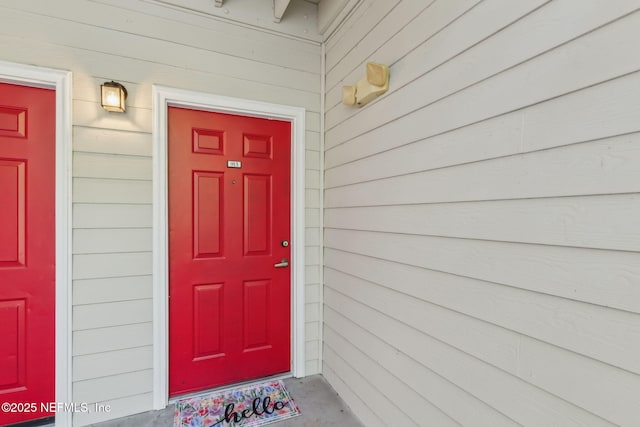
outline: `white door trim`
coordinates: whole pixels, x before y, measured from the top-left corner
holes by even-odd
[[[291,205],[292,231],[292,268],[291,272],[292,292],[292,337],[291,372],[296,378],[305,376],[304,298],[305,212],[305,109],[301,108],[220,96],[157,85],[153,85],[153,123],[152,127],[153,137],[153,279],[154,410],[165,408],[168,402],[168,217],[167,198],[168,194],[167,153],[167,110],[169,105],[180,106],[191,108],[290,121],[292,125],[291,146],[292,152],[291,189],[292,201]]]
[[[71,110],[72,106],[71,87],[71,72],[0,61],[0,82],[55,89],[56,93],[56,132],[55,187],[56,191],[55,204],[55,254],[56,258],[55,283],[55,311],[56,356],[55,371],[55,398],[57,402],[72,402],[72,387],[71,308],[71,269],[72,265],[71,248],[72,216],[71,201],[72,175],[71,171],[72,157],[72,127]],[[58,412],[56,416],[56,426],[65,427],[72,425],[72,412]]]

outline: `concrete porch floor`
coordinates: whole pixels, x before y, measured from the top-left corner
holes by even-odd
[[[291,378],[284,381],[288,391],[300,409],[302,415],[291,419],[271,424],[269,426],[286,427],[323,427],[327,426],[358,427],[363,426],[334,390],[321,375],[316,375],[301,379]],[[96,427],[173,427],[174,411],[174,405],[169,405],[166,409],[158,411],[152,411],[92,425]]]

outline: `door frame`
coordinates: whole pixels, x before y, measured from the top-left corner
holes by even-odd
[[[55,132],[55,264],[55,402],[72,402],[72,320],[71,282],[72,272],[71,237],[72,229],[72,167],[72,95],[72,72],[4,61],[0,61],[0,82],[14,84],[18,84],[56,90]],[[55,413],[55,424],[59,427],[72,426],[72,413],[68,411]]]
[[[304,294],[305,268],[305,108],[295,107],[222,96],[153,84],[152,91],[153,125],[153,273],[153,403],[154,409],[164,409],[168,403],[168,330],[168,179],[168,149],[167,114],[169,106],[174,106],[254,117],[268,118],[289,121],[291,125],[291,240],[293,244],[291,278],[291,374],[297,378],[305,376],[305,298]]]

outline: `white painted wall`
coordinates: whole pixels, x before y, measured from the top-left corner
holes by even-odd
[[[640,416],[640,166],[640,1],[566,0],[365,0],[326,43],[326,72],[325,206],[324,375],[367,426],[387,425],[472,426],[542,425],[577,426],[637,425]],[[367,60],[390,65],[390,92],[362,109],[340,105],[341,85],[352,85],[364,75]]]
[[[76,414],[73,424],[78,426],[152,409],[152,279],[151,84],[156,84],[306,108],[306,244],[306,370],[309,375],[319,371],[321,293],[319,260],[320,250],[320,48],[318,44],[211,18],[137,1],[109,2],[74,0],[47,1],[6,0],[0,4],[0,60],[71,70],[73,75],[73,401],[110,404],[113,412],[101,414]],[[111,79],[124,83],[129,93],[127,114],[108,114],[99,105],[99,84]]]

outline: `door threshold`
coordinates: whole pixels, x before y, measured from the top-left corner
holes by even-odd
[[[181,400],[200,397],[204,397],[209,394],[223,392],[240,387],[244,387],[265,382],[288,379],[293,377],[292,371],[283,373],[240,382],[229,385],[222,386],[177,396],[169,399],[168,404],[173,404]]]

